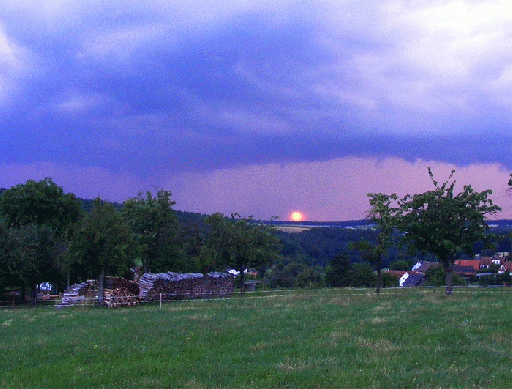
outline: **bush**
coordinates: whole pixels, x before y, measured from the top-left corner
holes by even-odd
[[[306,263],[300,258],[285,258],[273,264],[266,272],[264,278],[265,283],[271,287],[321,287],[325,285],[324,274],[322,270],[316,266],[312,266]]]
[[[325,276],[327,285],[335,287],[345,287],[350,286],[351,282],[351,278],[350,273],[352,268],[349,257],[345,254],[341,254],[331,261],[327,267]]]
[[[441,266],[437,266],[439,267],[430,268],[425,274],[426,281],[426,285],[431,286],[446,286],[446,274],[445,269]],[[463,286],[467,285],[467,280],[461,276],[453,272],[452,273],[452,284],[455,286]]]
[[[385,272],[384,271],[381,275],[381,279],[382,287],[398,287],[399,285],[399,278],[391,273]]]
[[[512,278],[509,273],[503,273],[499,274],[500,273],[496,274],[488,275],[480,277],[479,282],[480,286],[502,285],[510,286],[511,282],[512,282]]]
[[[376,286],[376,276],[373,270],[369,264],[365,263],[357,263],[351,266],[350,274],[350,286],[355,287],[372,287]]]
[[[412,265],[410,262],[404,259],[400,259],[402,260],[396,260],[392,262],[389,266],[390,271],[391,270],[400,271],[407,271],[411,269]]]

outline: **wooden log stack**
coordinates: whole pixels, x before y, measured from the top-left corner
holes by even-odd
[[[104,295],[103,304],[110,307],[138,305],[139,301],[139,287],[137,283],[120,277],[105,277],[104,282]]]
[[[60,304],[56,305],[59,307],[86,304],[88,299],[95,298],[97,293],[94,289],[97,289],[94,284],[97,280],[87,280],[86,282],[78,283],[70,286],[64,293]]]
[[[165,300],[192,298],[223,297],[232,294],[234,289],[234,277],[228,273],[209,273],[206,277],[200,273],[169,273],[146,273],[139,278],[137,282],[118,277],[105,277],[104,286],[103,305],[111,307],[135,305],[142,301],[155,301],[159,299],[161,294]],[[73,285],[65,291],[62,301],[59,307],[86,303],[87,300],[99,303],[99,286],[97,280],[87,280],[89,281]]]
[[[156,300],[161,294],[166,299],[198,298],[217,297],[231,295],[234,288],[233,276],[228,273],[209,273],[206,277],[200,273],[177,273],[170,272],[166,273],[146,273],[139,278],[140,297],[146,301]]]

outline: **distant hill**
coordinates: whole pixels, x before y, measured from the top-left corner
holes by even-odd
[[[317,228],[321,227],[330,228],[341,227],[341,228],[364,229],[369,229],[374,227],[374,222],[367,220],[362,220],[340,221],[302,221],[298,222],[292,221],[283,221],[275,220],[273,221],[263,221],[265,224],[285,227],[308,228]]]
[[[287,227],[294,227],[298,230],[323,227],[328,228],[333,228],[337,227],[351,229],[362,230],[371,229],[375,226],[371,220],[362,220],[340,221],[302,221],[298,222],[292,221],[273,220],[269,221],[261,221],[263,224]],[[206,216],[205,214],[176,210],[175,210],[180,221],[189,222],[201,222]],[[491,228],[501,231],[512,231],[512,219],[502,219],[500,220],[489,220],[488,223]],[[78,198],[84,211],[89,212],[92,208],[94,201],[95,200],[89,199]],[[120,203],[114,202],[110,202],[116,209],[120,210],[124,206]],[[8,189],[5,188],[0,188],[0,195]]]
[[[291,221],[263,221],[266,225],[271,225],[287,227],[293,227],[307,229],[318,227],[332,228],[337,227],[360,230],[371,229],[375,227],[375,223],[369,220],[334,221],[329,222],[325,221],[320,222],[312,221],[303,221],[299,222]],[[512,230],[512,219],[502,219],[500,220],[489,220],[488,224],[492,229],[507,230]]]

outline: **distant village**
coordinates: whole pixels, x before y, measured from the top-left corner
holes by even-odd
[[[469,282],[478,282],[480,278],[504,274],[512,275],[512,262],[510,256],[510,252],[497,252],[491,257],[477,255],[472,259],[466,259],[456,260],[452,268],[452,272],[464,278]],[[413,287],[420,286],[426,282],[426,274],[429,270],[443,265],[439,262],[418,261],[410,271],[406,271],[384,270],[398,278],[400,287]]]

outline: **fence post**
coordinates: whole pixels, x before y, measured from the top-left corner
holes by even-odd
[[[162,307],[162,293],[160,293],[160,310]]]

